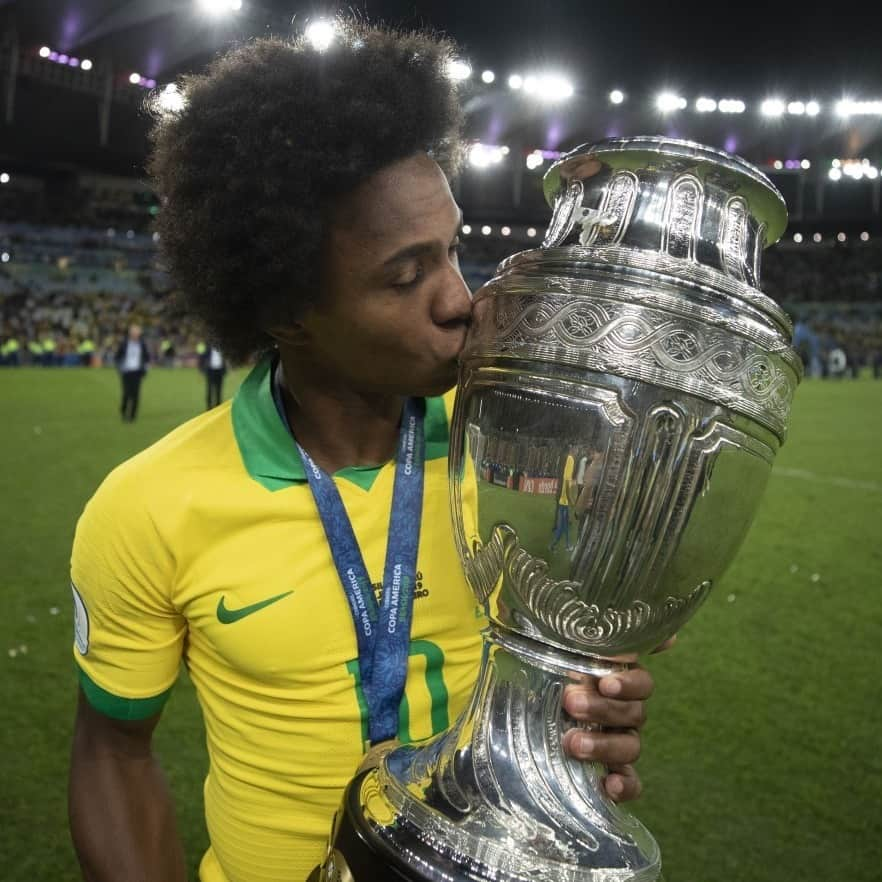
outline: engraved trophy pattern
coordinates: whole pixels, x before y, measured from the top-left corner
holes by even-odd
[[[649,651],[676,632],[695,613],[734,556],[753,518],[787,427],[792,397],[803,372],[786,314],[759,290],[762,252],[785,230],[787,213],[780,194],[758,170],[737,158],[695,143],[646,137],[578,147],[552,167],[543,181],[553,215],[542,247],[511,256],[475,295],[473,324],[462,359],[450,450],[451,510],[460,556],[470,584],[491,620],[478,682],[467,709],[451,729],[423,745],[397,748],[376,771],[356,779],[346,793],[322,879],[367,879],[381,858],[387,879],[516,882],[656,882],[662,874],[659,848],[646,828],[605,796],[600,786],[603,769],[565,757],[560,738],[574,724],[561,709],[562,690],[573,671],[599,676],[622,667],[609,657]]]

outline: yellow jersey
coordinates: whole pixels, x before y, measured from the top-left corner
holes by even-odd
[[[356,637],[350,611],[294,441],[272,398],[272,365],[266,359],[252,370],[233,400],[185,424],[113,471],[88,503],[77,525],[71,566],[75,613],[74,655],[85,695],[96,709],[114,718],[141,719],[159,712],[185,661],[204,715],[210,765],[204,788],[205,813],[211,846],[200,867],[201,882],[298,882],[318,864],[343,790],[364,755],[368,713],[360,685]],[[485,616],[466,584],[455,546],[449,513],[447,459],[451,395],[426,401],[424,495],[407,680],[399,711],[399,738],[404,742],[424,739],[447,728],[463,708],[477,674]],[[349,468],[334,474],[372,581],[382,582],[394,476],[393,460],[377,469]]]

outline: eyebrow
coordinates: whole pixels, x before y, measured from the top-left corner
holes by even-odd
[[[436,242],[418,242],[405,247],[396,252],[383,262],[382,267],[386,268],[398,263],[430,254],[436,249]],[[460,209],[457,227],[457,235],[461,228],[463,221],[463,213]]]

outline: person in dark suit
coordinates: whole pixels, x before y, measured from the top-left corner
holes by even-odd
[[[206,410],[210,410],[221,403],[223,380],[227,370],[226,360],[220,350],[214,346],[209,346],[199,355],[199,368],[204,373],[206,380]]]
[[[146,373],[150,358],[148,350],[141,336],[141,327],[133,323],[128,330],[127,336],[121,343],[116,352],[115,363],[120,373],[122,384],[121,414],[123,421],[134,422],[137,413],[141,383]]]

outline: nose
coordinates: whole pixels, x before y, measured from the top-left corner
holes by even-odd
[[[472,309],[472,295],[457,265],[451,262],[447,267],[440,285],[432,302],[432,319],[437,325],[447,326],[468,325]]]

